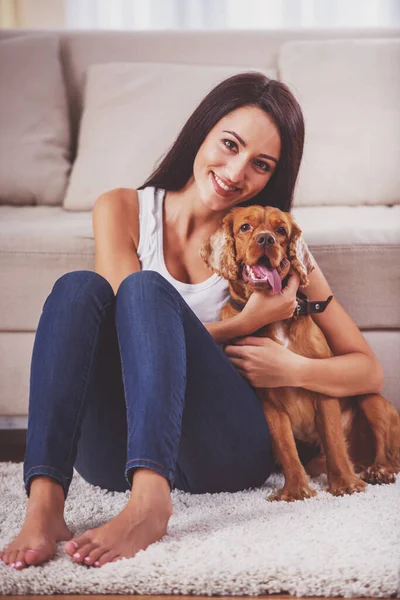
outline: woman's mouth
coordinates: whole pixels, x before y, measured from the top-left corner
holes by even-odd
[[[230,196],[239,190],[239,188],[232,186],[228,186],[224,180],[223,180],[211,170],[211,176],[214,188],[216,192],[220,195],[224,197]]]

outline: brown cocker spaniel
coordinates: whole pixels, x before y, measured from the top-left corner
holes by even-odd
[[[316,496],[315,490],[309,487],[308,475],[316,476],[327,472],[328,484],[326,490],[335,495],[349,494],[366,490],[366,483],[392,483],[400,469],[400,416],[395,406],[378,393],[341,398],[335,398],[302,388],[281,387],[257,390],[270,431],[275,459],[281,465],[285,478],[284,487],[267,500],[291,501]],[[303,239],[301,230],[291,215],[272,207],[252,206],[247,208],[235,207],[223,219],[220,227],[200,251],[203,261],[229,281],[231,299],[221,312],[221,319],[231,318],[245,304],[255,289],[269,295],[279,292],[291,266],[299,275],[301,288],[309,284],[308,275],[314,267],[312,258]],[[333,356],[322,331],[309,314],[269,324],[258,331],[257,335],[268,337],[298,354],[312,358],[327,358]],[[304,468],[300,460],[295,440],[315,445],[320,452]]]

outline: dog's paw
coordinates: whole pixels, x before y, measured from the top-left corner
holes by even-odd
[[[317,491],[305,485],[295,489],[292,489],[285,487],[279,490],[274,494],[265,498],[269,502],[277,501],[281,501],[292,502],[298,500],[302,500],[316,496],[317,495]]]
[[[365,492],[367,485],[362,479],[356,475],[337,475],[333,476],[328,476],[329,485],[323,489],[335,496],[340,496],[349,495],[354,493]]]
[[[377,485],[395,483],[396,479],[395,475],[392,471],[390,466],[381,465],[377,464],[374,464],[359,472],[359,477],[365,482],[373,485]]]

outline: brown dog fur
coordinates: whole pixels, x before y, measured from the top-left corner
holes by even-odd
[[[285,478],[285,486],[269,499],[291,501],[316,496],[315,490],[309,487],[308,475],[314,477],[327,472],[328,484],[326,490],[335,495],[349,494],[366,490],[366,483],[392,483],[400,469],[400,416],[396,408],[380,394],[369,394],[343,398],[335,398],[301,388],[283,387],[257,390],[270,431],[275,458],[282,467]],[[300,284],[303,288],[309,284],[308,275],[313,268],[312,258],[302,237],[302,232],[291,215],[272,207],[253,206],[246,208],[235,208],[223,219],[221,226],[200,251],[203,260],[218,273],[229,281],[230,294],[235,299],[245,303],[258,285],[246,283],[241,276],[241,264],[255,265],[260,256],[266,255],[283,280],[291,267],[300,275]],[[256,333],[285,345],[293,352],[312,358],[327,358],[333,355],[323,333],[310,316],[300,316],[267,325]],[[299,457],[296,441],[315,445],[319,452],[304,468]],[[266,249],[254,241],[260,233],[273,234],[277,242]],[[231,318],[237,311],[228,303],[221,312],[221,319]],[[262,293],[271,294],[272,290],[268,284],[262,284]],[[284,257],[291,261],[285,270],[282,265]],[[251,231],[241,231],[243,224],[250,225]],[[284,227],[286,235],[277,234],[279,227]]]

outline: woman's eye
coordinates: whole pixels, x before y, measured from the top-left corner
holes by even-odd
[[[250,229],[250,225],[248,224],[243,224],[242,226],[241,224],[240,231],[246,231]]]
[[[232,150],[236,148],[237,146],[237,144],[233,141],[229,139],[224,139],[223,142],[225,146]]]
[[[257,166],[258,167],[266,172],[269,172],[271,169],[270,165],[267,163],[263,161],[256,161],[256,163],[255,163]]]
[[[277,234],[278,233],[281,235],[286,235],[286,231],[283,227],[279,227],[277,230]]]

